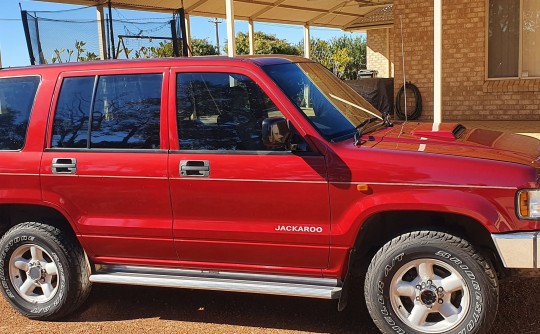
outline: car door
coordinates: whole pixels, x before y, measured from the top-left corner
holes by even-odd
[[[297,152],[268,148],[262,144],[261,121],[268,117],[284,117],[283,107],[268,96],[269,90],[255,74],[239,68],[209,67],[195,70],[175,69],[172,74],[171,96],[176,96],[176,103],[170,106],[170,124],[173,129],[169,165],[172,204],[174,219],[174,238],[179,260],[189,266],[259,271],[280,268],[285,272],[298,268],[319,270],[327,266],[330,236],[330,216],[325,161],[321,154],[312,150],[301,138]]]
[[[53,102],[53,110],[46,149],[43,155],[41,168],[43,199],[66,211],[76,224],[80,237],[90,255],[98,260],[149,263],[154,260],[177,260],[172,240],[172,220],[167,173],[167,160],[168,138],[166,134],[166,111],[168,71],[164,67],[146,70],[130,70],[66,73],[59,78],[57,97]]]

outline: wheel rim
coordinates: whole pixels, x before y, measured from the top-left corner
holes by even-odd
[[[59,285],[58,266],[49,253],[40,246],[33,244],[26,244],[17,248],[11,256],[9,264],[9,272],[11,283],[19,295],[25,300],[32,303],[44,303],[50,300],[56,295]]]
[[[417,331],[425,333],[442,333],[453,329],[463,321],[469,310],[471,302],[468,286],[460,273],[450,265],[436,259],[417,259],[407,263],[398,270],[392,280],[390,287],[390,299],[393,310],[404,324]]]

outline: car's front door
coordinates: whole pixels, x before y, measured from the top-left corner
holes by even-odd
[[[261,121],[268,117],[283,117],[282,108],[268,97],[268,88],[261,88],[258,77],[247,71],[228,68],[209,68],[192,71],[178,69],[170,78],[177,81],[169,93],[176,95],[175,114],[169,113],[175,132],[170,138],[177,137],[177,150],[170,151],[169,168],[174,224],[174,238],[179,259],[188,266],[262,271],[281,267],[284,273],[299,267],[316,272],[327,266],[330,236],[330,216],[324,156],[304,146],[304,152],[266,148],[261,141]]]

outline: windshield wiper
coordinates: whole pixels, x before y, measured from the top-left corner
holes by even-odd
[[[365,134],[364,130],[367,126],[368,127],[368,130],[372,131],[382,125],[385,126],[387,125],[385,120],[373,117],[368,119],[367,119],[362,122],[357,126],[356,127],[358,134],[359,137]],[[373,124],[373,125],[369,127],[368,126],[374,122],[378,121],[382,121],[380,120],[384,121],[381,123]]]
[[[359,143],[361,136],[372,131],[374,131],[379,128],[383,126],[386,127],[392,127],[393,125],[390,120],[389,115],[385,115],[387,116],[382,119],[378,117],[374,117],[367,119],[362,122],[357,126],[356,125],[357,132],[354,137],[356,146]],[[368,126],[373,123],[373,122],[377,122],[378,123],[374,124],[372,126]],[[364,133],[364,128],[368,127],[366,131]],[[382,122],[378,122],[379,121],[383,121]]]

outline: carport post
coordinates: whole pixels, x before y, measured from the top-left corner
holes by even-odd
[[[99,53],[100,59],[103,60],[107,59],[106,49],[105,48],[107,44],[106,40],[105,25],[104,14],[103,5],[98,5],[100,6],[96,6],[98,29],[98,35]]]
[[[226,16],[228,47],[228,57],[234,57],[236,54],[235,32],[234,21],[234,7],[233,0],[225,0],[226,4]]]
[[[188,48],[188,56],[193,56],[192,51],[191,28],[190,30],[190,15],[186,13],[184,17],[185,20],[184,25],[185,23],[186,35],[185,37],[187,42]]]
[[[108,0],[107,4],[108,6],[109,26],[109,33],[110,41],[111,53],[109,57],[116,60],[117,56],[115,53],[115,40],[114,35],[113,24],[112,7],[111,0]]]
[[[304,24],[304,57],[309,59],[310,57],[311,50],[310,43],[310,27],[307,23],[305,26]]]
[[[250,55],[254,55],[255,54],[255,50],[254,41],[255,43],[254,36],[254,24],[253,20],[250,19],[248,22],[248,28],[249,46],[249,53]]]
[[[434,0],[434,100],[433,123],[437,124],[442,122],[442,101],[441,96],[442,88],[441,90],[442,62],[442,0]]]

